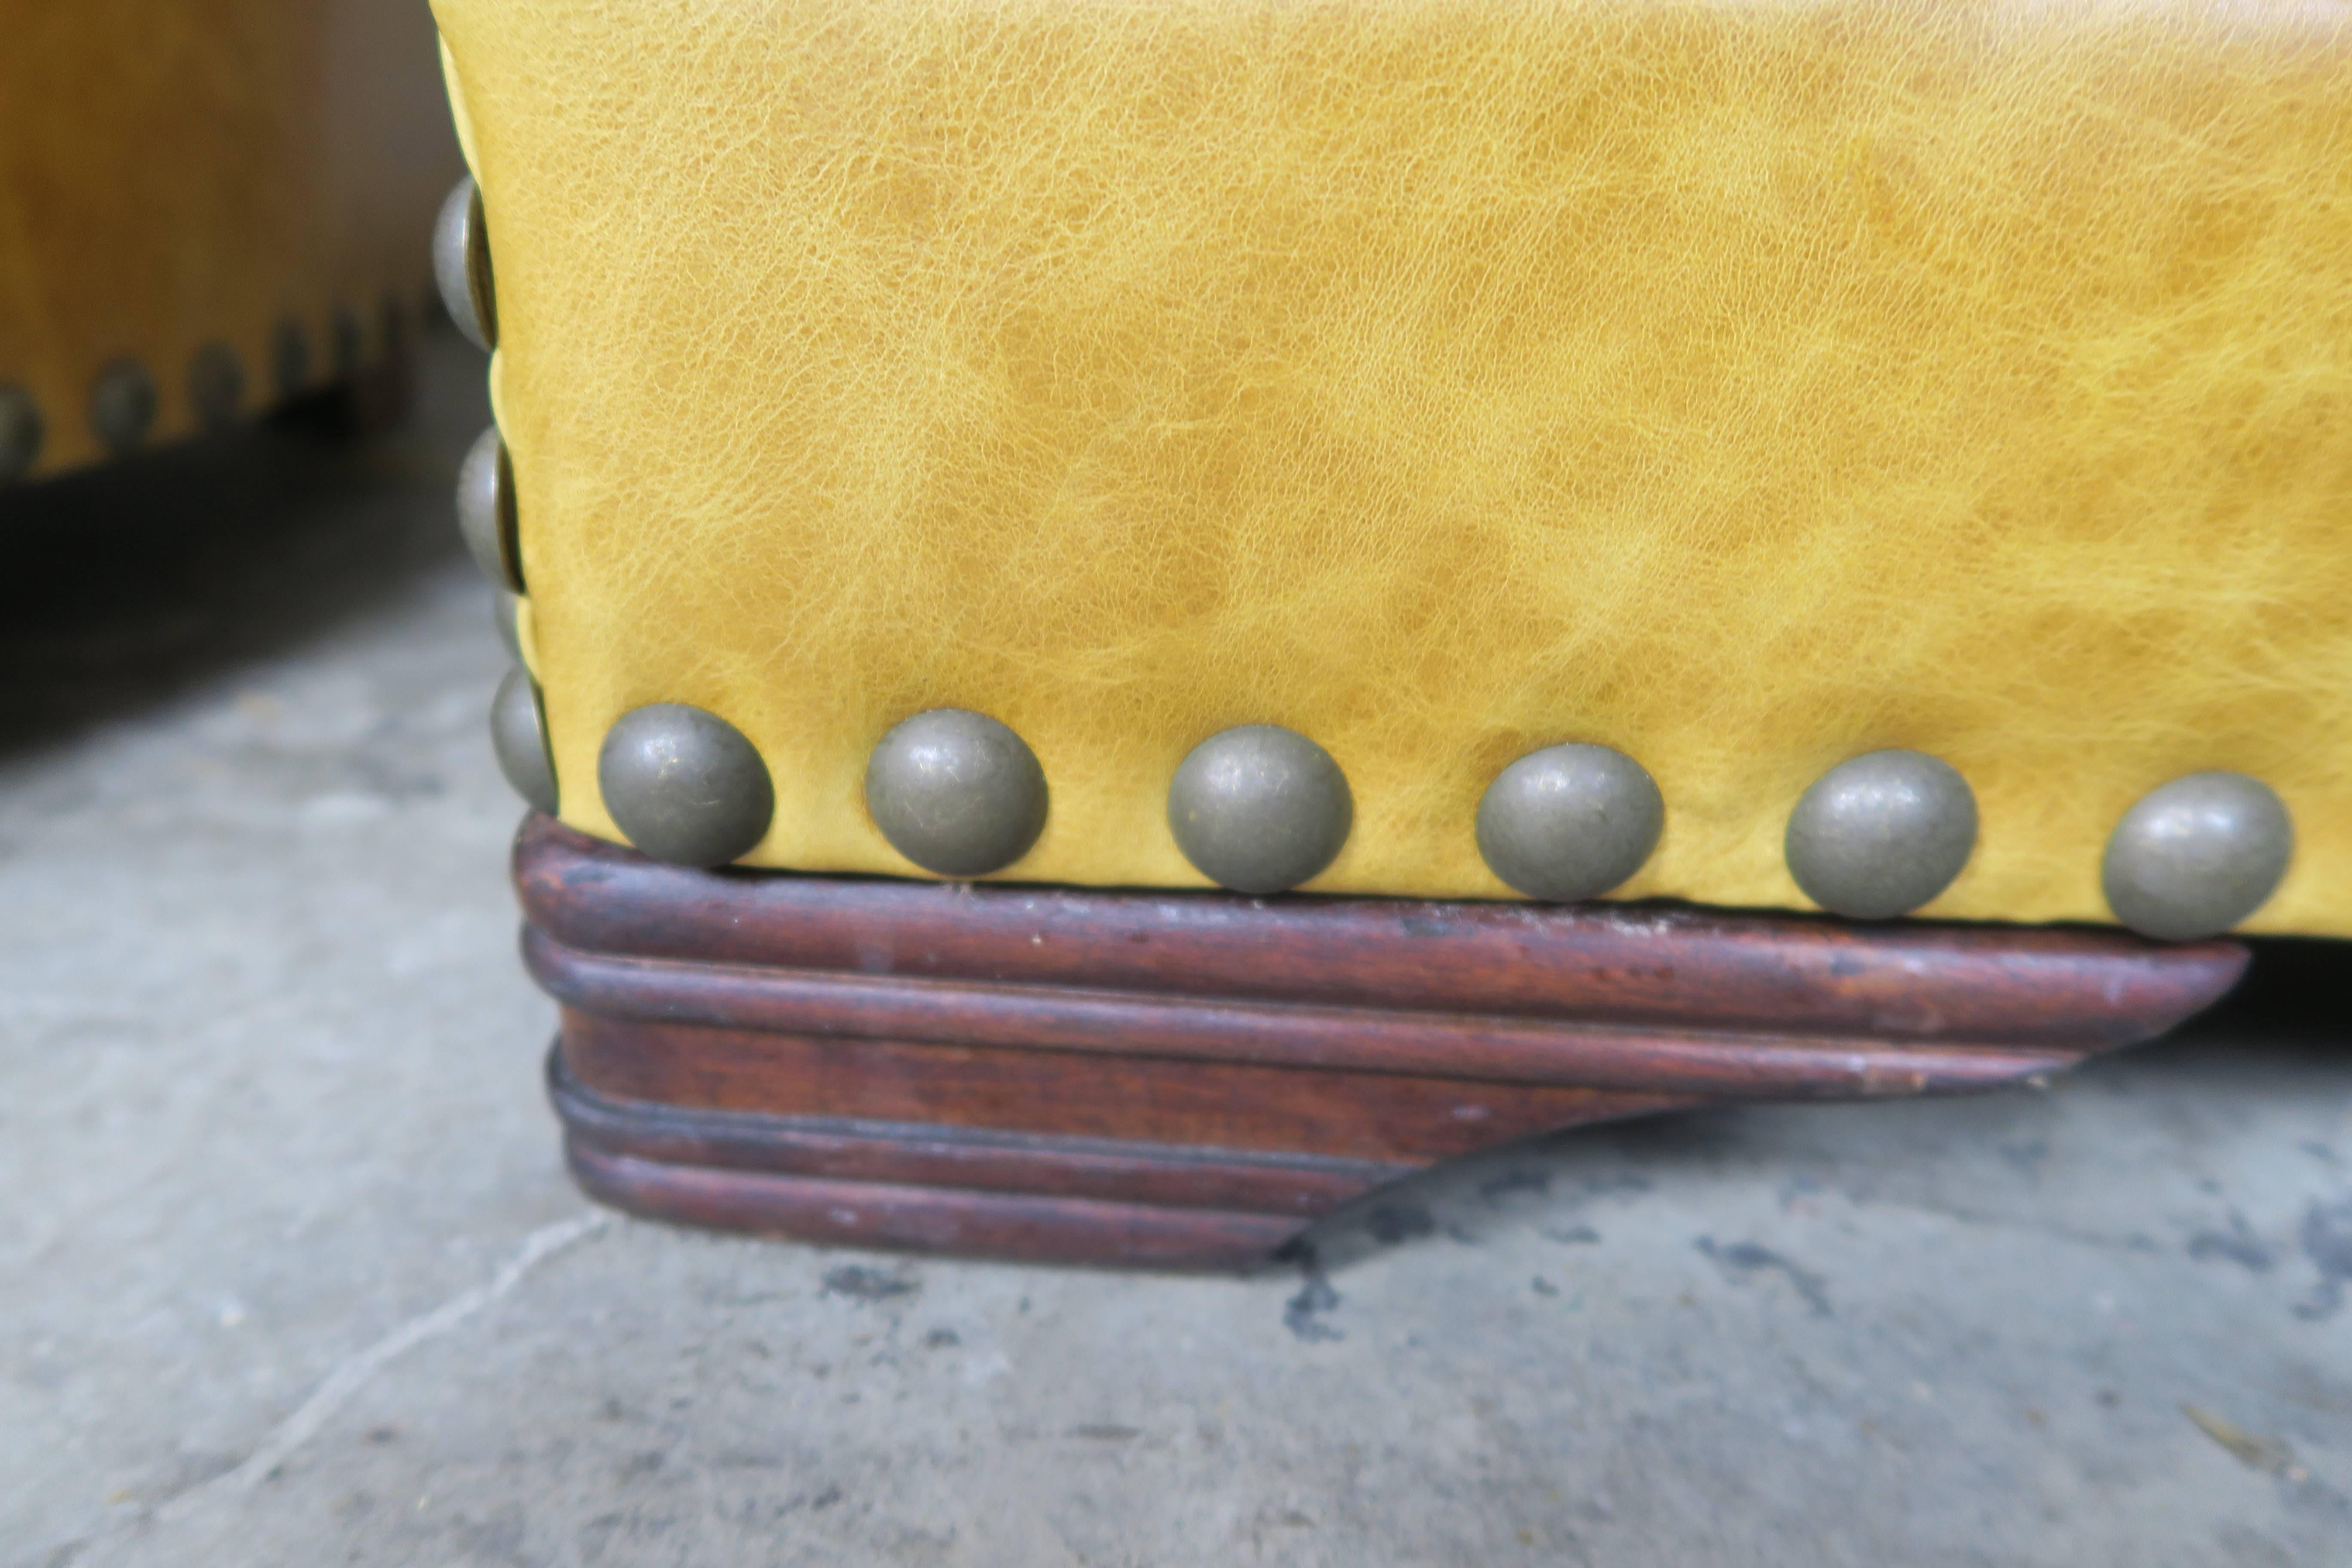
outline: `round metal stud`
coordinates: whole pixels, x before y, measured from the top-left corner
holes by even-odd
[[[2273,894],[2292,860],[2295,839],[2292,819],[2276,793],[2259,780],[2237,773],[2215,771],[2184,775],[2148,792],[2125,814],[2109,839],[2102,868],[2105,896],[2117,921],[2144,935],[2168,941],[2191,940],[2227,931],[2253,912]]]
[[[246,392],[243,367],[235,350],[226,343],[214,341],[199,350],[191,362],[187,393],[201,429],[216,434],[236,425]]]
[[[335,377],[340,380],[353,376],[361,367],[365,347],[364,328],[356,311],[347,304],[338,304],[331,314],[331,355]]]
[[[478,346],[487,351],[496,348],[498,333],[494,283],[481,196],[470,174],[455,185],[440,210],[434,235],[434,274],[444,305],[454,323]]]
[[[277,397],[281,401],[296,397],[308,389],[310,374],[310,348],[309,331],[299,320],[290,317],[280,320],[273,333],[271,346],[271,374]]]
[[[457,510],[461,533],[476,563],[493,583],[511,592],[522,593],[524,586],[520,567],[518,526],[511,464],[499,428],[493,424],[477,439],[461,464],[457,489]]]
[[[772,785],[761,758],[749,739],[725,721],[701,709],[677,703],[657,703],[633,710],[613,724],[600,750],[598,780],[605,808],[630,843],[650,857],[675,864],[709,868],[734,860],[756,846],[770,826],[774,805]]]
[[[89,414],[92,429],[108,451],[119,457],[135,450],[145,441],[158,410],[158,394],[152,378],[140,361],[126,356],[110,362],[100,371],[91,386]]]
[[[1327,752],[1305,736],[1279,726],[1252,725],[1225,730],[1199,744],[1181,763],[1169,788],[1169,824],[1181,850],[1198,870],[1223,887],[1244,893],[1269,894],[1292,889],[1323,871],[1342,849],[1352,826],[1353,800],[1343,772]]]
[[[524,663],[520,647],[518,613],[522,601],[520,595],[502,590],[493,593],[492,614],[494,626],[502,645],[510,658],[519,666]]]
[[[959,709],[939,709],[918,714],[897,724],[872,751],[864,782],[867,808],[877,826],[898,852],[923,868],[943,876],[975,876],[1001,869],[1026,854],[1045,826],[1049,793],[1044,771],[1030,747],[1013,730],[987,715]]]
[[[489,712],[493,748],[502,773],[518,794],[535,810],[551,816],[556,813],[559,795],[545,728],[542,700],[532,679],[523,669],[509,670],[498,689]]]
[[[28,390],[15,384],[0,383],[0,485],[15,481],[29,472],[39,455],[46,431],[37,403]]]
[[[1958,875],[1972,853],[1979,827],[1974,794],[1958,772],[1936,757],[1906,750],[1885,750],[1854,757],[1830,770],[1805,793],[1790,816],[1784,849],[1790,871],[1807,896],[1828,910],[1857,920],[1879,920],[1903,915],[1936,898]]]
[[[1592,898],[1623,883],[1649,858],[1662,833],[1665,805],[1654,782],[1638,762],[1607,746],[1574,743],[1551,746],[1519,758],[1498,774],[1481,800],[1475,818],[1475,839],[1482,857],[1499,879],[1533,899],[1565,901]]]

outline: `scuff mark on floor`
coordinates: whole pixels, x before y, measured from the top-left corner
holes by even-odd
[[[2310,1321],[2332,1317],[2343,1305],[2346,1285],[2352,1282],[2352,1196],[2328,1205],[2315,1201],[2306,1211],[2299,1237],[2303,1250],[2320,1275],[2310,1300],[2294,1306],[2294,1316]]]
[[[1345,1338],[1343,1331],[1323,1320],[1341,1304],[1342,1299],[1318,1268],[1308,1262],[1301,1289],[1286,1303],[1283,1317],[1284,1325],[1300,1341],[1307,1342],[1335,1342]]]
[[[1818,1317],[1833,1317],[1823,1278],[1803,1268],[1780,1254],[1753,1242],[1739,1242],[1719,1247],[1710,1237],[1702,1237],[1695,1243],[1696,1249],[1729,1272],[1743,1274],[1769,1269],[1783,1274]]]
[[[2187,1248],[2190,1258],[2201,1261],[2216,1258],[2233,1262],[2255,1273],[2267,1272],[2276,1261],[2272,1251],[2252,1229],[2242,1215],[2233,1209],[2229,1212],[2229,1229],[2225,1231],[2203,1230],[2191,1238]]]

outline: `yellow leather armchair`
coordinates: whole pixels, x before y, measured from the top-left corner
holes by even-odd
[[[811,870],[1262,891],[1187,838],[1186,758],[1227,731],[1270,726],[1313,742],[1198,784],[1320,789],[1339,839],[1298,851],[1306,891],[1507,899],[1509,823],[1480,813],[1515,761],[1567,743],[1638,765],[1612,800],[1636,855],[1608,896],[2028,922],[2127,919],[2159,936],[2196,933],[2133,913],[2135,852],[2206,829],[2259,840],[2214,925],[2352,935],[2352,26],[2335,9],[2279,2],[1537,4],[809,0],[708,7],[436,0],[448,83],[495,264],[494,436],[474,502],[504,539],[529,671],[501,711],[523,782],[587,834],[671,843],[632,764],[633,715],[698,711],[723,730],[697,785],[739,789],[737,815],[675,857]],[[925,852],[923,807],[890,794],[901,753],[1018,797],[985,867]],[[1874,905],[1805,857],[1884,851],[1942,871]],[[899,727],[941,709],[992,720],[922,752]],[[1900,843],[1907,810],[1945,837]],[[1893,752],[1885,778],[1836,771]]]

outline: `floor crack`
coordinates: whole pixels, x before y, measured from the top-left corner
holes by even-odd
[[[273,1474],[295,1450],[317,1433],[383,1366],[421,1343],[448,1332],[510,1292],[541,1263],[607,1227],[614,1217],[607,1211],[592,1211],[541,1227],[525,1237],[520,1247],[489,1280],[461,1292],[438,1307],[399,1325],[334,1368],[304,1402],[262,1438],[251,1454],[236,1467],[175,1498],[158,1510],[159,1517],[178,1514],[204,1495],[217,1489],[247,1491]]]

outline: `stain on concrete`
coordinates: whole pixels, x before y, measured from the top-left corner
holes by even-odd
[[[920,1290],[919,1281],[909,1277],[863,1265],[847,1265],[830,1270],[824,1276],[823,1293],[866,1301],[875,1301],[912,1295]]]
[[[1335,1342],[1344,1338],[1344,1331],[1324,1320],[1341,1304],[1342,1299],[1320,1270],[1309,1264],[1300,1290],[1286,1303],[1283,1319],[1286,1327],[1300,1341],[1307,1342]]]
[[[2242,1214],[2232,1208],[2228,1215],[2229,1229],[2201,1231],[2190,1238],[2187,1248],[2189,1258],[2202,1261],[2219,1259],[2235,1263],[2255,1273],[2266,1273],[2276,1262],[2273,1250],[2255,1235]]]
[[[2300,1232],[2301,1247],[2318,1272],[2319,1279],[2310,1299],[2294,1307],[2294,1315],[2310,1321],[2333,1317],[2343,1304],[2346,1284],[2352,1281],[2352,1195],[2327,1205],[2315,1201],[2307,1209]]]
[[[2284,1440],[2248,1430],[2221,1416],[2192,1405],[2183,1404],[2179,1408],[2202,1433],[2249,1468],[2265,1470],[2299,1479],[2303,1477],[2295,1472],[2295,1458],[2293,1448]]]
[[[1744,1275],[1766,1269],[1781,1273],[1809,1305],[1817,1317],[1833,1316],[1822,1277],[1803,1268],[1780,1254],[1753,1242],[1739,1242],[1719,1247],[1710,1237],[1702,1237],[1695,1243],[1696,1249],[1726,1270],[1727,1275]]]

